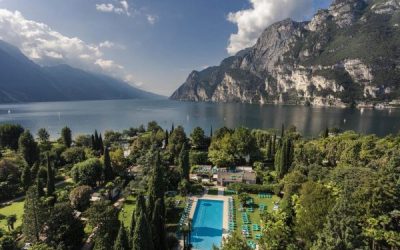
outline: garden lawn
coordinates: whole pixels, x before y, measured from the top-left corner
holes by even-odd
[[[132,214],[135,208],[136,204],[136,200],[135,196],[131,195],[127,197],[121,210],[119,213],[119,219],[122,223],[123,221],[124,226],[128,229],[130,226],[132,218]]]
[[[173,233],[177,232],[178,228],[178,224],[183,212],[186,205],[186,197],[183,197],[179,195],[178,195],[174,197],[175,201],[180,201],[180,204],[173,209],[167,209],[166,224],[166,230],[169,232],[173,232]]]
[[[260,212],[259,207],[260,204],[265,204],[266,206],[265,212],[266,211],[267,211],[271,212],[273,208],[274,204],[274,202],[278,202],[280,199],[278,196],[274,195],[270,198],[259,198],[258,195],[254,194],[249,194],[249,195],[253,200],[254,201],[253,206],[254,212],[247,212],[251,224],[249,224],[250,226],[251,238],[247,238],[246,241],[249,240],[254,240],[252,241],[257,242],[255,239],[255,234],[262,233],[261,229],[260,231],[253,231],[252,226],[253,224],[257,224],[262,227]],[[243,222],[242,217],[242,213],[243,212],[239,211],[240,205],[240,200],[238,199],[238,195],[234,195],[235,208],[236,214],[236,226],[237,224],[236,232],[241,235],[242,228]]]
[[[7,216],[15,214],[17,218],[17,220],[15,224],[14,225],[14,229],[22,224],[22,219],[24,208],[24,201],[17,201],[19,202],[14,202],[9,206],[7,206],[0,208],[0,214]],[[8,231],[6,219],[0,221],[0,228],[6,231]]]

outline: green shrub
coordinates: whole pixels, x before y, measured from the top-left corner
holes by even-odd
[[[208,154],[207,152],[199,151],[195,151],[191,150],[189,154],[189,158],[190,164],[191,166],[196,165],[204,165],[208,163]]]
[[[207,194],[210,195],[218,195],[218,189],[209,189]]]
[[[238,183],[234,183],[229,185],[229,189],[232,190],[236,191],[239,193],[245,192],[254,194],[263,193],[275,193],[277,186],[278,185],[264,185],[252,184]]]

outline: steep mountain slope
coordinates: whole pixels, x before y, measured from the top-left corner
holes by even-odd
[[[119,80],[107,76],[91,73],[65,65],[60,65],[52,67],[42,67],[31,61],[16,48],[7,43],[0,41],[0,103],[15,102],[56,101],[83,100],[116,99],[143,98],[153,98],[157,97],[156,95],[137,89]]]
[[[296,22],[289,19],[273,24],[264,31],[255,45],[225,60],[217,67],[212,67],[200,72],[193,71],[182,86],[170,97],[175,100],[225,102],[308,104],[329,106],[370,105],[389,102],[398,103],[400,99],[400,0],[335,0],[328,10],[321,10],[308,22]]]

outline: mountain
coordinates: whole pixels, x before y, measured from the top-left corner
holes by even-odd
[[[193,71],[182,86],[169,98],[176,100],[189,101],[267,103],[306,104],[326,106],[374,105],[383,103],[400,104],[400,0],[335,0],[328,9],[318,11],[310,22],[296,22],[289,19],[281,21],[270,26],[263,32],[254,46],[244,50],[222,61],[219,66],[211,67],[199,72]]]
[[[41,67],[30,60],[17,48],[3,41],[0,41],[0,103],[17,102],[65,101],[80,100],[88,100],[111,99],[152,98],[158,97],[157,95],[146,92],[133,87],[124,82],[104,75],[91,73],[65,65],[61,65],[49,67]]]

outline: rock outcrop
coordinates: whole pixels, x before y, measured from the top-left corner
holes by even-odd
[[[182,86],[172,95],[171,99],[187,101],[231,102],[258,103],[262,104],[271,103],[305,104],[331,106],[345,106],[369,103],[375,104],[400,100],[400,0],[335,0],[327,10],[319,10],[310,22],[297,22],[287,19],[269,26],[261,35],[255,45],[238,53],[234,56],[226,59],[219,66],[211,67],[199,72],[193,71]]]

